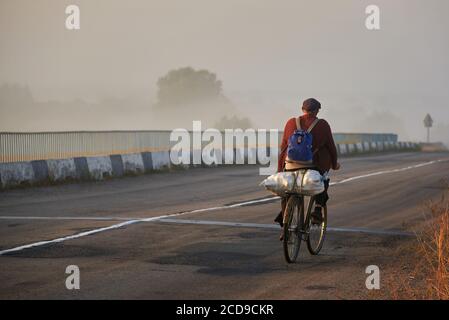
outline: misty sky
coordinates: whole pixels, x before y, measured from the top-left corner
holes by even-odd
[[[0,131],[107,129],[158,129],[162,125],[150,108],[155,99],[157,79],[172,69],[188,66],[213,71],[223,83],[224,94],[236,105],[238,115],[251,118],[256,127],[282,127],[286,119],[298,113],[300,101],[313,96],[323,103],[323,115],[337,132],[397,132],[405,139],[421,139],[425,136],[422,121],[427,112],[434,116],[437,134],[449,137],[449,4],[448,0],[341,0],[337,1],[263,0],[77,0],[0,0],[0,84],[16,84],[28,86],[36,103],[30,110],[16,106],[6,98],[1,106]],[[374,3],[381,8],[381,31],[368,31],[365,27],[365,7]],[[65,30],[65,7],[70,4],[78,4],[81,11],[81,31]],[[89,121],[69,116],[79,101],[81,106],[77,113],[87,112]],[[104,103],[108,100],[115,100],[110,109]],[[164,128],[171,127],[170,123],[163,123]]]

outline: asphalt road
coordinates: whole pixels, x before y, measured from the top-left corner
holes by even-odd
[[[365,268],[369,265],[383,266],[396,257],[393,252],[404,238],[401,232],[411,232],[421,224],[426,201],[441,196],[444,180],[449,180],[449,153],[398,153],[342,159],[342,170],[331,174],[334,185],[330,188],[329,215],[329,232],[320,256],[310,256],[302,246],[298,263],[288,266],[284,261],[279,233],[272,221],[279,209],[279,201],[267,199],[272,196],[257,185],[263,180],[255,166],[240,166],[213,168],[202,168],[119,179],[109,181],[12,190],[0,192],[0,299],[250,299],[371,298],[371,292],[365,288]],[[65,285],[67,265],[78,265],[81,275],[80,290],[68,290]],[[30,249],[21,246],[36,245]]]

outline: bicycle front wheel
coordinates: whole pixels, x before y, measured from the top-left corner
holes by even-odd
[[[287,263],[294,263],[296,260],[299,252],[301,241],[301,234],[300,232],[303,228],[303,222],[304,210],[303,201],[302,197],[298,197],[293,195],[289,197],[284,213],[283,241],[284,255]]]

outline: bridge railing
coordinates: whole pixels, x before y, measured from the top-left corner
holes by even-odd
[[[7,132],[0,132],[0,163],[16,162],[37,160],[60,159],[79,157],[114,155],[115,154],[127,154],[143,152],[152,152],[165,151],[170,149],[174,142],[170,142],[170,135],[171,131],[78,131],[76,132],[31,132],[27,133]],[[393,134],[373,134],[337,133],[333,135],[336,143],[385,142],[397,142],[397,135]],[[282,132],[279,131],[278,144],[282,136]]]

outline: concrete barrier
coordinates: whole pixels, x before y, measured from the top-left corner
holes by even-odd
[[[384,143],[380,142],[368,142],[353,144],[338,144],[337,147],[338,154],[341,156],[359,154],[379,152],[390,151],[411,151],[419,149],[419,145],[415,143],[403,142],[391,142],[393,141]]]
[[[347,144],[347,149],[349,154],[351,154],[355,153],[356,149],[355,150],[355,145],[353,144]]]
[[[377,151],[384,151],[384,144],[382,142],[378,142],[376,143],[377,147]]]
[[[170,166],[170,160],[169,153],[168,151],[164,151],[162,152],[152,152],[151,154],[153,170],[159,170],[165,168],[169,168]]]
[[[139,152],[138,154],[126,154],[122,155],[122,159],[124,172],[126,174],[137,174],[142,173],[146,170],[145,169],[142,156]]]
[[[0,176],[2,187],[15,186],[31,183],[35,180],[34,172],[32,164],[29,162],[18,162],[16,163],[6,163],[0,164]]]
[[[59,159],[57,160],[47,160],[47,163],[49,171],[49,176],[50,180],[55,182],[80,178],[77,172],[75,163],[74,159]]]
[[[50,181],[49,180],[49,171],[47,161],[43,160],[37,160],[35,161],[31,161],[32,169],[33,167],[34,177],[34,182],[38,183],[42,183]]]
[[[118,177],[120,177],[124,175],[124,171],[122,159],[121,155],[111,155],[110,157],[113,175],[113,176]]]
[[[337,147],[338,151],[339,149],[339,154],[342,155],[346,155],[348,153],[348,149],[346,144],[341,144],[337,145]]]
[[[159,152],[145,152],[141,153],[92,157],[83,157],[55,160],[39,160],[27,162],[0,163],[0,185],[2,189],[24,185],[41,184],[47,182],[61,182],[73,180],[102,180],[107,177],[120,177],[126,174],[141,174],[158,170],[165,170],[171,168],[170,158],[168,150]],[[340,156],[378,152],[394,150],[401,151],[418,150],[419,144],[407,142],[387,143],[365,142],[354,144],[337,144],[337,150]],[[245,164],[258,163],[258,150],[253,147],[243,153],[237,149],[216,150],[215,154],[225,165],[225,153],[233,157],[234,164],[238,156],[243,157]],[[185,169],[194,165],[183,165]],[[197,150],[199,156],[202,150]],[[190,156],[192,161],[193,156],[191,152]]]
[[[82,180],[89,180],[90,176],[88,165],[87,161],[85,157],[77,157],[73,159],[75,164],[77,175],[78,178]]]
[[[393,150],[394,146],[393,143],[387,142],[385,142],[384,145],[386,150],[391,151],[389,150]]]
[[[363,148],[364,152],[370,152],[370,143],[368,142],[364,142],[363,144]]]
[[[146,173],[150,172],[154,169],[153,166],[152,156],[151,152],[144,152],[140,155],[142,155],[143,164],[144,166],[144,170]]]
[[[113,172],[112,165],[110,157],[87,157],[86,160],[90,177],[95,180],[103,180],[104,178],[111,177],[113,176]]]

